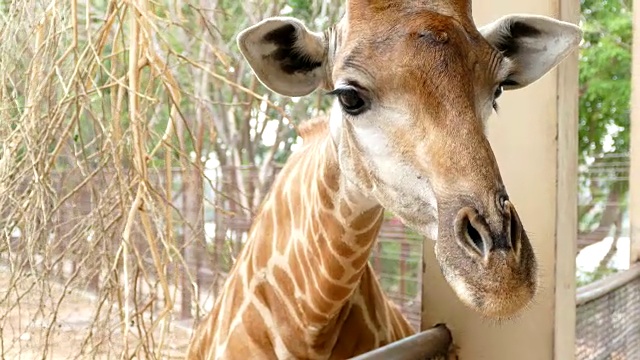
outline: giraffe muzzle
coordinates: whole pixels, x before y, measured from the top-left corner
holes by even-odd
[[[507,199],[488,210],[480,211],[474,206],[452,207],[441,209],[439,238],[436,244],[436,257],[444,276],[461,301],[486,317],[494,319],[510,318],[528,306],[537,292],[537,264],[531,245],[514,206]]]

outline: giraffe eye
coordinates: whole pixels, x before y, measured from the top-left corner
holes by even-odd
[[[502,95],[503,90],[503,86],[501,83],[496,89],[493,96],[492,105],[494,110],[497,111],[498,111],[498,105],[496,100]]]
[[[503,86],[501,85],[499,85],[496,89],[494,93],[494,100],[497,100],[502,94],[503,90]]]
[[[339,103],[345,112],[353,116],[360,115],[368,109],[368,103],[365,99],[356,88],[352,87],[344,87],[333,90],[330,94],[337,95]]]

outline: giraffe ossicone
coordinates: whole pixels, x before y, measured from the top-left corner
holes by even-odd
[[[368,261],[386,209],[400,217],[406,224],[436,241],[436,254],[442,273],[462,302],[488,318],[506,319],[523,310],[534,298],[537,286],[537,266],[534,251],[515,208],[510,202],[484,128],[502,91],[528,87],[555,67],[578,46],[583,34],[578,26],[543,16],[520,14],[508,15],[478,29],[472,20],[470,0],[347,0],[347,11],[339,23],[323,32],[311,32],[301,21],[287,17],[268,18],[242,31],[238,37],[239,48],[260,81],[272,91],[288,96],[303,96],[317,90],[335,98],[329,116],[300,125],[304,145],[288,159],[257,214],[244,247],[211,311],[196,330],[188,351],[188,359],[346,359],[410,335],[414,332],[402,314],[384,295]]]

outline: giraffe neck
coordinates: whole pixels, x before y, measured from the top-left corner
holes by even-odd
[[[236,359],[255,358],[258,354],[266,357],[324,359],[348,358],[412,334],[413,330],[401,313],[386,300],[368,260],[383,219],[383,209],[378,203],[366,197],[341,175],[335,146],[328,133],[328,123],[323,121],[310,130],[299,129],[307,145],[292,155],[277,178],[254,221],[247,243],[237,260],[207,320],[203,321],[188,348],[189,359],[204,359],[214,355],[221,359]]]
[[[263,206],[250,236],[256,240],[251,251],[253,270],[258,278],[263,278],[278,292],[296,325],[309,332],[328,333],[328,327],[339,326],[341,310],[349,306],[349,299],[359,285],[383,219],[383,208],[376,202],[366,197],[341,176],[335,146],[327,135],[319,139],[314,139],[298,153],[292,156],[280,174]]]

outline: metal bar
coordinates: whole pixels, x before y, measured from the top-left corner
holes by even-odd
[[[422,360],[434,358],[434,357],[447,355],[452,341],[452,336],[450,330],[443,324],[439,324],[431,328],[419,333],[363,354],[350,359],[353,360],[387,360],[391,359],[396,360]]]
[[[599,298],[615,290],[640,277],[640,264],[634,264],[627,270],[611,275],[587,285],[581,287],[577,290],[576,303],[577,307],[581,305]]]

